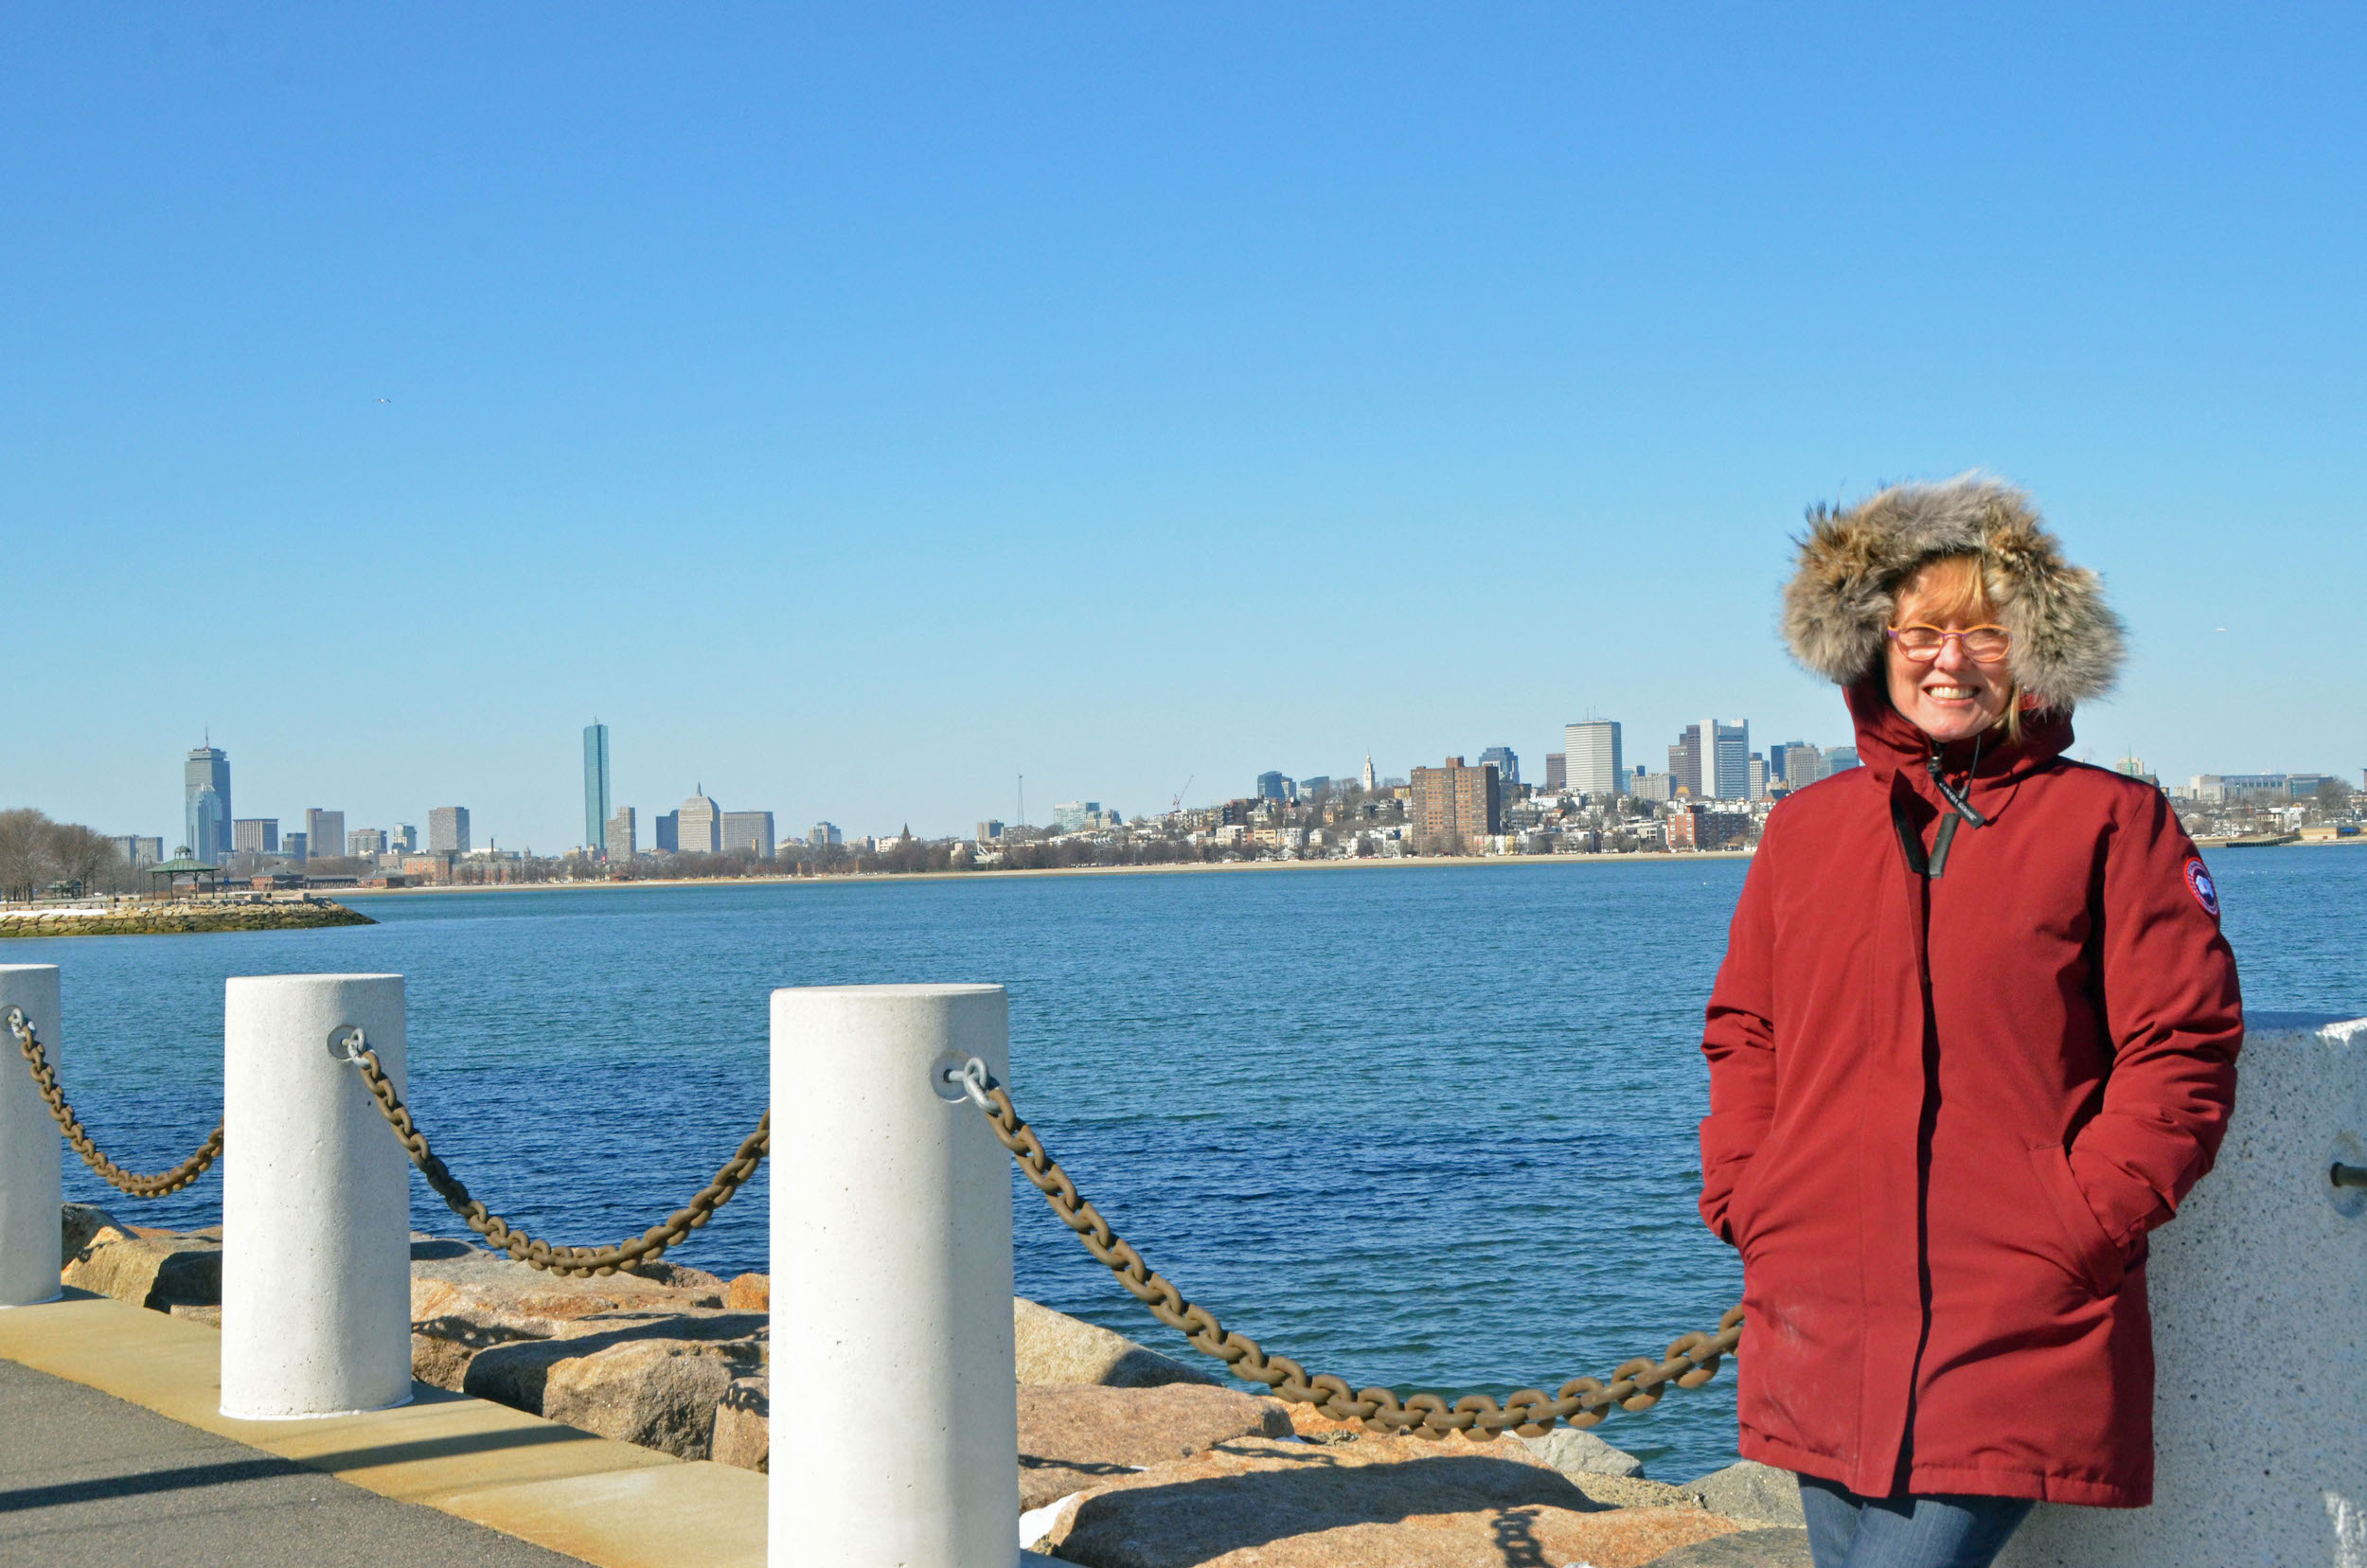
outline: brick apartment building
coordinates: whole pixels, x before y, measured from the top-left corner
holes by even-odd
[[[1493,763],[1467,766],[1460,757],[1450,757],[1440,768],[1416,767],[1412,772],[1409,825],[1419,846],[1434,849],[1447,846],[1474,847],[1476,840],[1502,832],[1501,785]]]

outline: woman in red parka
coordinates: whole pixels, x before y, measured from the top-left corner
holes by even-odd
[[[1701,1126],[1703,1219],[1743,1255],[1747,1321],[1739,1352],[1740,1452],[1799,1473],[1818,1568],[1988,1563],[2035,1500],[2124,1507],[2151,1501],[2153,1370],[2145,1276],[2147,1239],[2212,1163],[2233,1102],[2243,1014],[2212,880],[2161,792],[2146,782],[2066,759],[2073,704],[2109,688],[2121,657],[2121,632],[2092,573],[2069,565],[2023,495],[1997,482],[1969,478],[1887,490],[1854,508],[1813,511],[1782,618],[1795,658],[1845,688],[1861,764],[1795,792],[1773,810],[1737,906],[1706,1018],[1711,1112]]]

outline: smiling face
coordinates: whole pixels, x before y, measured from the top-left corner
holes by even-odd
[[[1983,664],[1967,653],[1962,638],[1946,638],[1934,659],[1921,663],[1907,657],[1895,638],[1889,638],[1886,655],[1889,696],[1898,712],[1937,743],[1945,744],[1980,735],[2000,722],[2015,695],[2005,663]],[[1953,632],[1996,623],[1983,585],[1977,557],[1948,557],[1925,566],[1898,591],[1892,626],[1928,625]]]

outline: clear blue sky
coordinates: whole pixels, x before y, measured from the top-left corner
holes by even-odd
[[[1139,811],[1245,792],[1255,773],[1388,772],[1504,741],[1535,772],[1572,717],[1620,718],[1632,761],[1705,714],[1751,719],[1754,742],[1844,738],[1838,696],[1788,665],[1773,635],[1774,594],[1805,504],[1980,466],[2027,486],[2132,623],[2134,654],[2121,695],[2079,715],[2083,749],[2108,762],[2132,744],[2164,774],[2367,766],[2357,638],[2367,571],[2367,12],[2355,8],[1467,7],[13,7],[0,12],[0,478],[9,652],[0,802],[177,840],[182,754],[206,730],[232,755],[240,815],[342,807],[357,827],[472,806],[479,838],[556,850],[580,839],[579,727],[611,722],[618,799],[654,813],[690,793],[861,831],[952,829],[1072,796]]]

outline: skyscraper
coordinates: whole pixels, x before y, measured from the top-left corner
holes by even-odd
[[[233,824],[233,847],[239,853],[278,853],[279,838],[276,819],[236,819]]]
[[[1747,720],[1730,723],[1706,719],[1700,727],[1700,787],[1696,792],[1697,798],[1747,799],[1751,797],[1749,727]]]
[[[308,809],[306,815],[306,838],[311,853],[326,859],[343,854],[346,839],[345,813],[341,811],[330,811],[318,809]]]
[[[1824,775],[1824,764],[1823,753],[1814,745],[1795,740],[1780,748],[1783,760],[1782,775],[1789,786],[1795,790],[1818,781]]]
[[[715,802],[704,795],[703,784],[696,787],[693,796],[684,802],[675,814],[679,851],[718,855],[721,851],[721,822],[722,812]]]
[[[1624,761],[1621,725],[1618,722],[1595,720],[1565,724],[1564,766],[1566,788],[1587,794],[1608,796],[1625,793],[1628,782]]]
[[[657,852],[673,853],[679,851],[678,812],[668,811],[653,817],[653,841]]]
[[[226,753],[208,744],[189,750],[185,766],[185,829],[187,849],[202,863],[214,864],[233,849],[231,777]]]
[[[1550,794],[1558,793],[1568,788],[1567,758],[1565,752],[1546,753],[1543,790]]]
[[[1668,771],[1672,793],[1681,789],[1691,798],[1700,798],[1704,793],[1703,740],[1700,724],[1687,726],[1677,742],[1668,747]]]
[[[608,825],[613,817],[608,726],[596,721],[583,730],[584,775],[585,845],[596,854],[604,851]]]
[[[774,814],[768,811],[723,811],[721,819],[722,853],[749,854],[760,859],[773,859],[775,847]]]
[[[637,853],[637,815],[635,808],[628,806],[617,809],[610,817],[606,825],[604,846],[607,859],[613,863],[631,862]]]
[[[436,807],[428,814],[428,853],[433,854],[466,854],[471,846],[471,829],[469,809],[460,807]]]
[[[1481,764],[1494,763],[1497,768],[1501,784],[1508,786],[1520,784],[1519,760],[1517,755],[1508,746],[1499,745],[1486,749],[1481,755]]]

